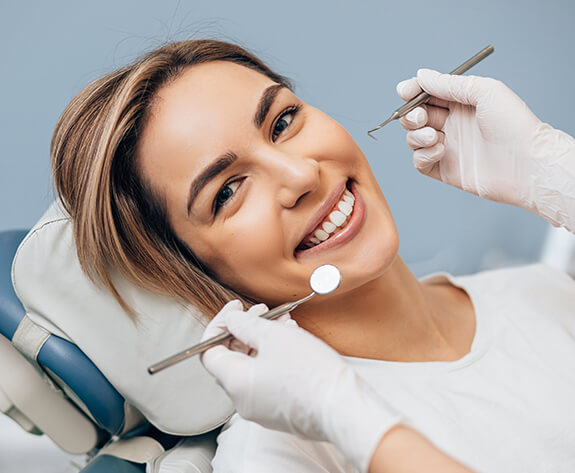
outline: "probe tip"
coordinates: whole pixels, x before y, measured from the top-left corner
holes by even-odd
[[[368,131],[368,135],[374,139],[375,139],[372,135],[373,132],[378,130],[380,129],[387,124],[392,121],[395,117],[393,114],[392,116],[382,123],[376,127]]]

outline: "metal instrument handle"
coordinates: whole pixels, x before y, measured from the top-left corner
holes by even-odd
[[[462,74],[478,63],[494,51],[494,47],[490,45],[478,53],[450,72],[451,75],[460,75]],[[418,106],[426,102],[431,96],[425,92],[422,92],[396,110],[398,117],[399,118]]]
[[[182,351],[148,367],[148,374],[155,374],[160,371],[202,352],[212,347],[226,342],[234,338],[230,332],[225,332],[221,334],[210,338],[202,342]],[[270,310],[260,316],[260,317],[272,320],[292,310],[301,304],[311,299],[316,294],[313,292],[305,297],[296,301],[285,303]]]

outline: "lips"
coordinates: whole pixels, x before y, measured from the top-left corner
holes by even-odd
[[[298,249],[305,250],[313,247],[325,241],[334,235],[339,231],[344,228],[349,221],[354,207],[355,199],[352,193],[346,188],[343,195],[320,224],[304,238]]]
[[[353,238],[362,225],[365,214],[365,207],[353,181],[348,180],[335,188],[326,199],[310,220],[305,233],[294,253],[296,257],[310,256],[341,245]]]

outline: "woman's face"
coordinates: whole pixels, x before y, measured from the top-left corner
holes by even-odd
[[[300,100],[289,90],[256,71],[230,62],[216,61],[191,67],[159,91],[149,120],[142,134],[139,151],[140,167],[144,177],[166,201],[169,220],[175,232],[220,281],[248,297],[272,305],[308,295],[310,274],[317,266],[328,263],[336,265],[344,275],[340,293],[360,286],[382,274],[394,260],[398,247],[397,232],[387,204],[363,153],[343,127],[320,111]]]

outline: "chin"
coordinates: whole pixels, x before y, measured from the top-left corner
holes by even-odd
[[[342,274],[342,290],[347,291],[368,284],[381,276],[391,268],[398,257],[399,245],[399,237],[392,214],[386,201],[374,178],[374,182],[370,182],[365,185],[351,186],[363,215],[361,224],[356,224],[359,228],[356,234],[339,248],[332,252],[326,251],[324,255],[326,263],[334,264],[339,268]]]
[[[396,232],[391,232],[381,238],[381,240],[372,246],[366,246],[352,258],[347,261],[342,261],[338,266],[343,276],[342,285],[342,289],[347,290],[351,290],[369,283],[375,280],[384,274],[391,268],[398,257],[399,240]]]

